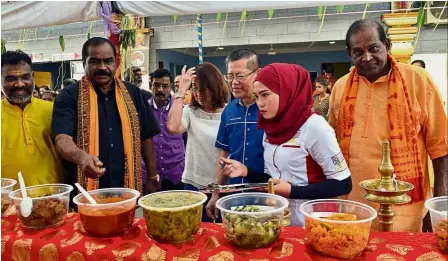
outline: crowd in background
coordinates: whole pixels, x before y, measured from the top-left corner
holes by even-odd
[[[226,60],[227,72],[223,75],[215,65],[206,62],[189,69],[174,77],[167,69],[158,69],[150,74],[150,92],[141,89],[142,75],[140,67],[132,67],[125,70],[124,81],[116,77],[115,46],[105,38],[94,37],[84,42],[82,54],[86,75],[79,81],[65,84],[58,95],[42,85],[39,89],[34,83],[31,58],[21,51],[9,51],[2,55],[2,90],[6,97],[2,102],[2,176],[14,178],[21,170],[28,185],[63,182],[70,184],[79,183],[88,190],[109,187],[131,187],[143,193],[152,193],[162,190],[202,190],[210,183],[227,184],[250,182],[264,182],[274,177],[275,193],[289,199],[292,212],[292,225],[301,226],[304,221],[298,209],[302,202],[312,199],[342,197],[366,203],[357,184],[362,180],[379,177],[377,169],[381,159],[381,142],[386,138],[390,140],[397,178],[412,183],[415,188],[410,194],[413,203],[395,208],[396,229],[403,231],[430,230],[422,201],[431,196],[427,166],[428,156],[433,161],[435,176],[434,195],[446,195],[448,153],[446,145],[446,117],[437,88],[427,72],[417,66],[399,63],[389,54],[390,44],[382,27],[376,22],[361,20],[351,25],[346,36],[347,51],[355,67],[339,80],[333,76],[333,66],[327,66],[313,83],[308,71],[296,64],[277,63],[262,65],[257,54],[250,49],[242,48],[231,51]],[[215,204],[220,194],[209,195],[203,215],[203,221],[220,220]],[[417,62],[424,67],[424,61]],[[41,101],[50,100],[55,104]]]

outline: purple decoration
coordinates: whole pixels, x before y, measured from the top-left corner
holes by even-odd
[[[100,13],[103,18],[104,28],[106,34],[108,37],[110,32],[112,32],[114,34],[118,34],[120,33],[120,29],[112,22],[111,15],[112,8],[111,3],[110,1],[100,1]]]

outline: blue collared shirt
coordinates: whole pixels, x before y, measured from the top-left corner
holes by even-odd
[[[264,171],[264,161],[263,154],[264,150],[262,146],[264,130],[257,129],[257,120],[259,111],[258,106],[254,103],[246,107],[242,103],[242,101],[238,99],[234,99],[230,104],[228,104],[222,113],[220,126],[215,145],[214,146],[230,153],[230,158],[238,161],[242,163],[252,170],[263,173]],[[229,181],[230,185],[247,181],[242,178],[233,178]]]

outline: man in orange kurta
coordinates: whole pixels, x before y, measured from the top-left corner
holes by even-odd
[[[390,44],[382,27],[376,22],[362,20],[354,23],[348,30],[346,40],[347,50],[355,66],[350,73],[337,81],[333,88],[330,101],[329,123],[335,128],[342,151],[346,148],[345,156],[352,174],[353,188],[347,199],[368,204],[377,209],[380,205],[363,200],[364,191],[357,184],[363,180],[381,177],[378,170],[382,155],[382,148],[381,144],[384,139],[391,141],[391,148],[394,153],[394,142],[401,154],[392,155],[392,159],[398,179],[412,181],[417,188],[409,194],[413,199],[410,204],[395,206],[394,231],[418,232],[422,229],[431,229],[424,205],[424,200],[431,197],[430,182],[427,165],[428,155],[433,160],[435,175],[435,185],[434,196],[447,195],[448,178],[447,120],[442,101],[436,85],[426,71],[415,66],[398,63],[388,54]],[[374,222],[372,229],[378,230],[378,223]],[[401,145],[409,141],[407,147]]]

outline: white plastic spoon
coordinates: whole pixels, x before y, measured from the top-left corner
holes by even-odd
[[[33,202],[31,198],[27,196],[26,186],[25,185],[23,177],[21,172],[19,172],[18,175],[19,182],[22,196],[22,200],[20,206],[20,210],[21,214],[23,217],[27,217],[31,215],[33,204]]]
[[[97,203],[91,196],[79,183],[75,183],[75,185],[78,189],[84,196],[92,205],[97,205]]]

